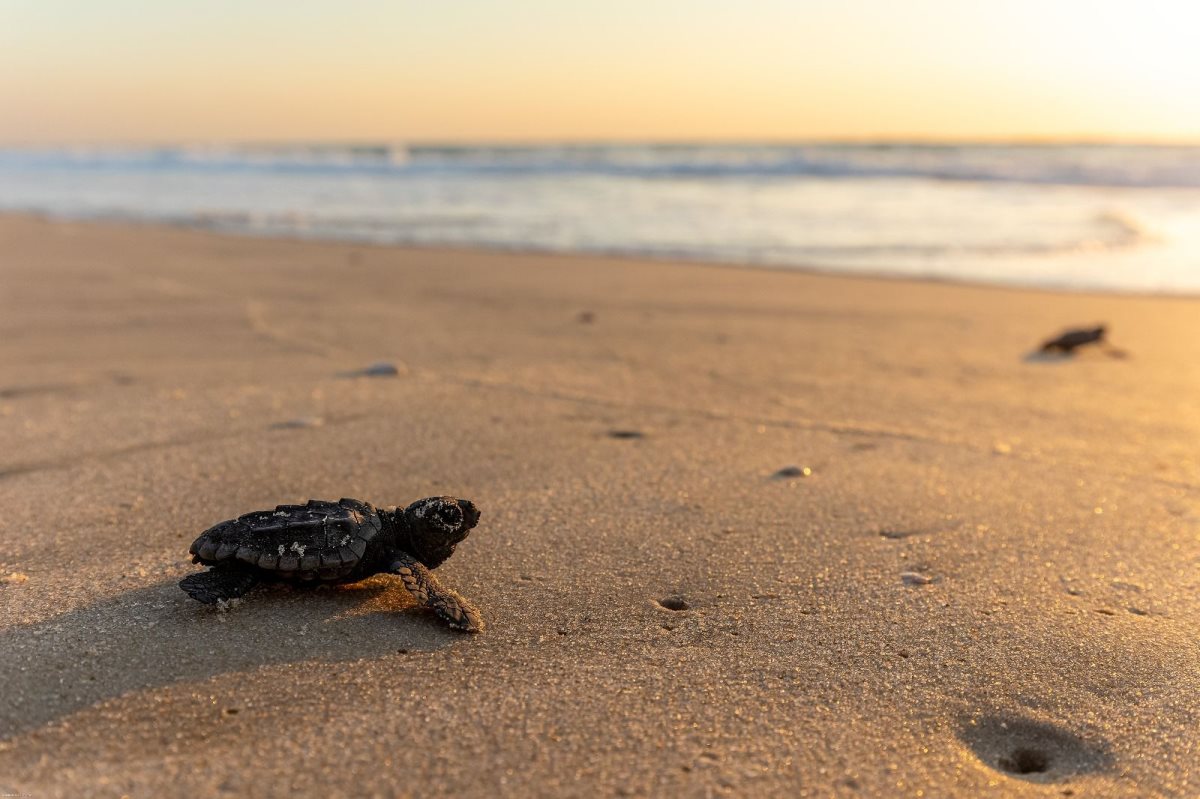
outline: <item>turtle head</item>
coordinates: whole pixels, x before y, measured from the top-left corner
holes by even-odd
[[[436,568],[453,553],[457,544],[466,538],[478,522],[481,514],[472,502],[447,496],[426,498],[413,503],[404,510],[409,537],[406,548],[428,568]]]

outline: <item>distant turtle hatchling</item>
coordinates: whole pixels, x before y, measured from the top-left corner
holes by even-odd
[[[431,572],[451,555],[478,522],[480,513],[472,502],[452,497],[429,497],[403,508],[380,508],[352,498],[334,502],[311,500],[305,505],[280,505],[273,511],[257,511],[220,523],[202,533],[189,548],[195,562],[212,568],[187,577],[179,583],[182,589],[201,603],[212,604],[241,597],[261,582],[285,582],[301,585],[352,583],[379,573],[399,575],[406,589],[423,605],[435,611],[451,628],[478,633],[485,627],[479,612],[467,599],[442,585]]]
[[[1068,329],[1064,331],[1054,338],[1046,341],[1041,345],[1041,351],[1045,353],[1052,353],[1073,354],[1076,349],[1085,345],[1103,343],[1107,331],[1104,325],[1091,328]]]

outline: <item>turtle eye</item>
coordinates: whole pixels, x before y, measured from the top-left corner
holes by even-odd
[[[438,525],[448,531],[456,531],[463,521],[463,514],[460,508],[456,504],[442,503],[435,511],[433,516]]]

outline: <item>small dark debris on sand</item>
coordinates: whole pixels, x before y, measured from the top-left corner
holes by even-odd
[[[378,378],[395,377],[407,371],[405,367],[389,362],[381,361],[372,364],[362,369],[341,373],[342,377],[352,378],[363,377]]]
[[[399,375],[400,371],[396,365],[388,362],[377,362],[365,368],[362,372],[363,376],[374,377],[389,377]]]
[[[581,311],[577,317],[577,321],[582,324],[590,324],[595,322],[596,317],[593,311]]]
[[[614,429],[607,432],[608,437],[621,440],[633,440],[645,438],[645,433],[641,431],[632,429]]]
[[[1075,578],[1060,576],[1060,582],[1064,590],[1068,595],[1075,596],[1080,596],[1084,593],[1075,584]]]
[[[772,476],[775,479],[790,479],[794,478],[807,477],[812,475],[812,469],[806,466],[788,465],[775,472]]]
[[[303,429],[319,427],[324,425],[324,419],[321,417],[300,417],[271,424],[269,428],[273,430],[296,429]]]
[[[64,394],[70,392],[76,387],[68,384],[42,384],[38,385],[13,386],[0,388],[0,399],[13,399],[28,396],[55,394]]]
[[[657,604],[661,607],[667,610],[678,612],[689,610],[691,606],[683,597],[676,595],[672,595],[659,600]]]

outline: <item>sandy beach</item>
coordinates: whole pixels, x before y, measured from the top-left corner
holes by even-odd
[[[179,228],[70,223],[7,215],[0,226],[0,794],[37,796],[1193,796],[1200,792],[1200,448],[1200,299],[1072,294],[685,264],[241,238]],[[268,587],[225,613],[192,602],[176,585],[194,570],[186,548],[202,529],[243,512],[314,498],[358,497],[385,506],[443,493],[472,498],[483,521],[438,575],[481,607],[489,630],[475,637],[447,631],[390,577],[313,592]],[[1028,352],[1063,327],[1104,322],[1127,358],[1092,351],[1061,361],[1027,361]],[[397,367],[390,377],[361,374],[381,361]]]

